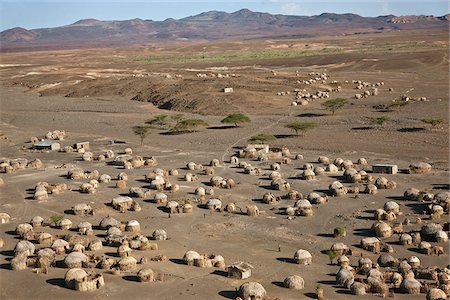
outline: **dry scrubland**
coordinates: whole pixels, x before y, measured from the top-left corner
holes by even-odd
[[[299,41],[279,40],[248,42],[230,42],[66,51],[2,54],[1,127],[2,184],[0,188],[0,212],[11,216],[1,215],[0,294],[3,299],[63,299],[79,298],[81,293],[72,289],[100,288],[87,293],[93,298],[234,299],[241,283],[260,282],[270,299],[315,299],[318,283],[326,299],[346,299],[366,288],[365,299],[378,299],[381,294],[394,292],[397,299],[424,299],[427,288],[438,286],[448,293],[448,213],[448,34],[440,31],[412,31]],[[180,111],[188,117],[204,119],[211,126],[192,132],[172,135],[163,130],[153,129],[142,145],[131,129],[158,114],[174,115]],[[282,156],[266,159],[252,152],[250,157],[238,157],[249,138],[259,133],[275,135],[270,147],[285,148]],[[30,137],[44,138],[45,133],[64,129],[65,137],[58,143],[69,152],[31,150]],[[243,280],[228,278],[224,267],[241,260],[254,266],[251,277]],[[237,112],[247,114],[253,121],[236,128],[219,123],[226,115]],[[315,122],[318,126],[298,137],[284,126],[294,121]],[[333,115],[321,105],[333,98],[348,98],[348,103]],[[398,164],[399,174],[372,173],[372,165],[378,163]],[[304,279],[304,289],[287,289],[283,280],[293,274]],[[63,282],[69,268],[79,265],[86,271],[104,275],[100,277],[85,277],[83,271],[72,272],[75,281]],[[72,152],[66,146],[89,140],[91,154]],[[297,263],[293,256],[299,248],[306,250],[313,256],[310,264]],[[131,163],[113,163],[127,148],[132,148]],[[123,223],[105,233],[107,216]],[[420,174],[409,174],[410,164],[425,162]],[[204,256],[194,261],[196,268],[185,255],[191,249]],[[420,120],[440,117],[444,121],[433,128]],[[361,239],[377,236],[382,242],[361,246]],[[65,230],[57,215],[71,220],[71,228]],[[345,227],[346,236],[333,237],[335,227]],[[379,126],[370,121],[380,117],[388,117],[388,121]],[[289,278],[290,286],[302,287],[301,279]],[[404,292],[418,292],[414,276],[422,287],[420,295],[409,295]],[[326,251],[332,248],[337,255],[331,264]],[[125,202],[111,205],[113,199],[121,196]],[[224,87],[233,87],[234,93],[222,93]],[[371,95],[357,99],[354,95],[366,92]],[[126,142],[109,145],[110,139]],[[405,102],[409,104],[400,107],[391,105]]]

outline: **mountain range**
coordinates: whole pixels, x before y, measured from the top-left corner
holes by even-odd
[[[121,46],[148,43],[199,40],[247,39],[264,38],[293,38],[329,35],[356,34],[387,31],[392,30],[403,30],[438,27],[448,28],[449,15],[439,17],[429,16],[394,16],[364,17],[354,14],[341,14],[325,13],[315,16],[274,15],[267,13],[254,12],[247,9],[243,9],[232,13],[217,11],[211,11],[177,20],[169,18],[163,21],[159,21],[136,19],[120,21],[103,21],[95,19],[83,19],[72,24],[58,27],[27,30],[23,28],[17,27],[0,32],[1,50],[6,51],[54,49]]]

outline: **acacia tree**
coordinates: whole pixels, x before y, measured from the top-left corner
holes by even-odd
[[[298,137],[299,134],[299,130],[302,134],[302,137],[306,131],[313,128],[318,126],[318,124],[313,122],[303,122],[297,121],[288,124],[284,126],[294,131]]]
[[[203,120],[199,119],[182,119],[173,127],[172,131],[178,132],[183,131],[194,131],[199,127],[208,127],[209,125],[208,123]]]
[[[235,124],[235,127],[239,127],[238,124],[243,123],[247,123],[251,122],[251,120],[247,115],[243,114],[232,114],[221,120],[221,123]]]
[[[337,99],[332,99],[328,100],[321,105],[325,107],[325,109],[326,109],[332,112],[332,115],[334,115],[336,110],[337,110],[345,106],[348,102],[348,100],[347,99],[339,98],[335,98]]]
[[[150,133],[151,127],[149,126],[136,125],[138,126],[133,126],[132,129],[135,135],[136,135],[140,138],[141,146],[143,145],[144,140]]]
[[[164,115],[157,115],[153,117],[153,118],[146,121],[145,124],[156,127],[157,128],[165,129],[169,122],[169,117],[170,116],[162,114]]]

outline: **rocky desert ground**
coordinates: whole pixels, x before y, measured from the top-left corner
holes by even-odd
[[[0,294],[2,299],[106,299],[235,299],[253,296],[257,299],[378,299],[383,296],[404,299],[443,299],[450,293],[449,268],[449,148],[448,30],[434,29],[291,40],[283,39],[194,43],[185,42],[117,48],[1,53],[1,111],[0,262]],[[184,118],[205,120],[208,126],[180,132],[154,127],[141,143],[131,128],[163,114],[176,119],[182,112]],[[241,261],[253,266],[249,279],[228,277],[232,265]],[[269,153],[250,145],[248,140],[259,133],[271,136]],[[236,126],[220,123],[228,114],[246,114],[252,121]],[[315,127],[299,135],[285,127],[294,122],[315,123]],[[326,100],[344,98],[347,104],[333,113],[323,107]],[[39,150],[35,144],[42,139],[60,144],[62,150]],[[379,173],[373,166],[379,164],[398,165],[397,174]],[[89,149],[77,151],[73,144],[89,141]],[[229,87],[234,89],[229,94],[222,91]],[[423,120],[437,120],[432,126]]]

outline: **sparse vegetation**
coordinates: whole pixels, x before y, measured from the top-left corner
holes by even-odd
[[[396,102],[395,102],[389,105],[388,108],[397,109],[399,109],[408,105],[411,102],[403,101],[398,101]]]
[[[49,220],[51,224],[55,225],[63,219],[65,217],[62,215],[53,215],[49,217]]]
[[[340,109],[345,106],[348,102],[348,100],[347,99],[339,98],[335,98],[337,99],[332,99],[328,100],[321,105],[325,107],[325,109],[326,109],[332,112],[332,115],[334,115],[336,110]]]
[[[344,227],[335,227],[333,231],[333,233],[335,237],[340,237],[338,236],[342,237],[346,235],[346,228]]]
[[[248,141],[251,142],[264,142],[274,140],[277,138],[275,136],[270,134],[261,133],[251,137]]]
[[[150,133],[151,127],[149,126],[136,125],[138,126],[133,126],[132,131],[133,129],[133,133],[139,137],[141,146],[143,145],[144,140]]]
[[[243,123],[247,123],[251,122],[251,120],[247,115],[243,114],[232,114],[221,120],[221,123],[235,124],[235,127],[239,127],[238,124]]]
[[[304,132],[318,126],[318,124],[313,122],[303,122],[297,121],[288,124],[284,126],[294,131],[298,137],[299,133],[300,132],[301,132],[303,137]]]
[[[281,58],[300,57],[306,57],[318,55],[329,55],[343,53],[345,49],[337,48],[323,48],[316,50],[275,50],[253,51],[234,51],[231,53],[212,53],[204,52],[190,55],[164,56],[140,57],[136,58],[135,61],[142,62],[148,64],[171,63],[193,63],[201,61],[204,62],[212,62],[231,61],[265,59]]]
[[[340,254],[336,251],[329,249],[331,250],[327,250],[326,253],[328,257],[330,260],[330,264],[333,264],[334,259],[336,259],[339,255]]]
[[[386,116],[382,116],[380,117],[373,117],[369,118],[370,123],[374,125],[382,126],[386,123],[391,121],[391,118],[390,118]]]
[[[191,119],[185,118],[184,114],[181,113],[173,115],[157,115],[150,119],[145,122],[147,125],[154,126],[159,129],[163,130],[167,130],[171,132],[183,132],[194,131],[200,127],[208,127],[209,124],[203,120],[194,118]]]
[[[426,124],[431,125],[431,128],[435,128],[438,125],[442,124],[445,121],[441,118],[437,118],[435,117],[433,118],[427,118],[421,119],[422,122]]]

